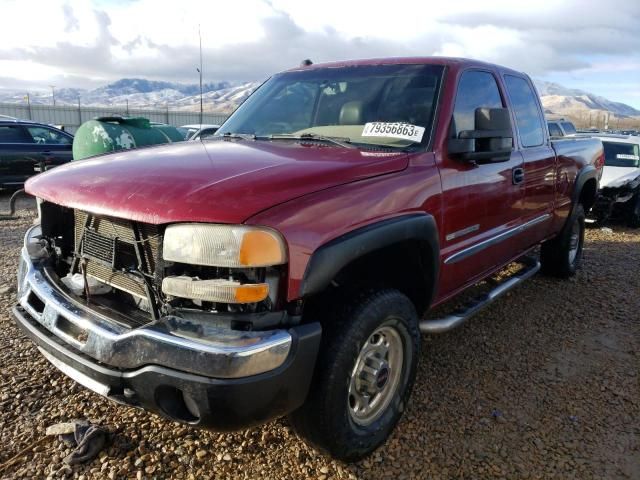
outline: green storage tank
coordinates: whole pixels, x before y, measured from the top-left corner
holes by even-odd
[[[82,124],[75,133],[73,144],[73,160],[79,160],[110,152],[152,145],[183,141],[185,139],[176,128],[169,125],[159,124],[152,124],[148,119],[141,117],[128,117],[113,116],[109,117],[99,117]]]

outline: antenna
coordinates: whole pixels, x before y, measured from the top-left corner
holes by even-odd
[[[202,83],[203,71],[202,48],[202,41],[200,24],[198,25],[199,41],[200,68],[196,70],[199,72],[200,94],[200,128],[202,128],[203,120],[203,88]]]

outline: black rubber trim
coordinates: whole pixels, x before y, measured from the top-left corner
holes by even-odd
[[[116,402],[143,408],[173,420],[204,428],[223,431],[238,430],[264,423],[293,411],[304,403],[314,371],[322,331],[319,323],[311,323],[294,327],[288,330],[293,339],[291,350],[284,364],[274,370],[257,375],[234,379],[217,379],[175,370],[168,366],[150,365],[134,370],[121,370],[99,363],[60,341],[19,306],[14,306],[12,312],[17,324],[35,344],[66,365],[100,383],[109,386],[108,398]],[[180,404],[185,393],[189,400],[189,408],[198,415],[186,414]],[[167,411],[167,405],[177,405],[173,415]]]
[[[589,164],[582,168],[578,173],[576,177],[574,188],[572,195],[572,201],[575,206],[581,194],[583,188],[586,182],[591,179],[596,179],[596,192],[598,188],[597,183],[597,170],[594,165]]]
[[[439,250],[438,229],[434,218],[427,214],[411,214],[382,221],[358,229],[337,238],[323,245],[314,252],[307,266],[300,289],[300,298],[323,291],[343,268],[355,260],[367,254],[386,247],[409,240],[417,240],[427,244],[427,263],[431,268],[432,282],[431,292],[426,292],[429,302],[434,297],[436,288],[439,269]]]
[[[571,198],[572,200],[571,214],[567,218],[563,230],[570,224],[569,220],[573,217],[574,213],[584,186],[587,181],[593,179],[596,181],[596,196],[599,188],[597,176],[598,172],[594,165],[589,164],[583,167],[578,173],[575,180],[574,187]],[[584,211],[586,215],[588,212]]]

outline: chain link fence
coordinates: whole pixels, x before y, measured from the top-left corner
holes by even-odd
[[[82,123],[97,117],[118,115],[127,116],[144,117],[154,122],[164,123],[176,126],[200,123],[200,113],[189,111],[175,111],[168,108],[162,109],[138,109],[122,107],[99,107],[60,105],[38,105],[4,103],[0,103],[0,115],[4,115],[54,125],[62,125],[66,131],[73,133]],[[228,115],[223,113],[216,113],[204,112],[201,123],[208,124],[222,124]]]

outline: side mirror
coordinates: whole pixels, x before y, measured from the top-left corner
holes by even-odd
[[[505,108],[476,108],[475,113],[475,130],[460,131],[458,137],[449,139],[448,146],[449,154],[470,162],[483,161],[496,162],[505,161],[510,158],[512,147],[512,131],[509,110]]]

